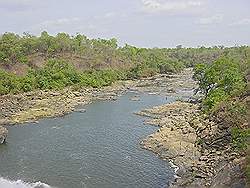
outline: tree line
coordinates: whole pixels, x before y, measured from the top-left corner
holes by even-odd
[[[247,158],[245,167],[248,184],[250,184],[250,152],[249,143],[250,139],[249,118],[249,100],[250,94],[249,90],[250,60],[250,51],[247,47],[244,52],[244,56],[240,57],[238,52],[230,56],[226,54],[210,64],[197,64],[194,69],[195,71],[194,78],[198,81],[199,85],[198,92],[203,94],[201,104],[203,111],[209,118],[229,131],[231,138],[231,143],[229,143],[235,150]]]
[[[241,59],[244,56],[245,50],[249,48],[245,46],[240,47],[226,48],[222,46],[218,46],[207,48],[203,47],[197,48],[140,48],[133,46],[127,44],[121,47],[115,38],[109,39],[90,39],[84,35],[78,34],[71,36],[66,33],[59,33],[53,37],[45,31],[39,36],[35,36],[25,32],[22,36],[14,33],[5,33],[0,36],[0,95],[11,93],[25,92],[40,89],[59,89],[69,86],[83,87],[81,86],[100,87],[108,85],[117,80],[124,79],[133,79],[150,76],[159,73],[173,73],[181,71],[184,67],[191,67],[199,63],[211,63],[222,55],[226,55]]]

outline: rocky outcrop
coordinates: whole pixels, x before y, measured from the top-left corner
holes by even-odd
[[[137,81],[131,89],[142,92],[152,94],[156,94],[174,97],[185,97],[189,98],[193,94],[193,90],[197,88],[197,84],[196,83],[192,78],[193,74],[193,70],[191,69],[186,69],[180,73],[176,74],[162,74],[156,75],[152,77],[142,79]]]
[[[235,187],[245,187],[246,183],[244,178],[243,169],[245,159],[231,147],[231,139],[230,127],[223,126],[212,121],[200,111],[198,103],[182,102],[192,98],[193,92],[197,85],[192,79],[192,70],[188,69],[177,75],[157,75],[154,79],[147,78],[138,82],[137,85],[138,91],[147,92],[153,92],[159,94],[163,94],[169,98],[176,97],[181,100],[168,104],[147,109],[137,113],[139,115],[145,116],[150,118],[144,123],[160,127],[156,132],[150,135],[141,142],[142,147],[156,153],[159,157],[172,163],[175,168],[177,165],[176,172],[177,177],[175,182],[171,186],[172,188],[211,187],[231,188]]]
[[[246,183],[244,179],[243,169],[244,158],[231,147],[230,143],[231,137],[229,129],[216,124],[200,113],[199,106],[188,102],[180,102],[176,102],[144,110],[138,113],[140,115],[151,117],[146,123],[153,125],[160,126],[159,130],[146,138],[141,143],[144,148],[152,151],[159,155],[162,159],[170,161],[178,166],[176,182],[171,186],[172,188],[189,187],[229,187],[244,187]]]
[[[161,128],[157,132],[150,135],[145,139],[141,143],[144,148],[152,151],[159,155],[159,157],[165,160],[170,160],[179,167],[177,172],[177,176],[181,176],[187,173],[188,169],[192,167],[195,161],[198,161],[201,155],[201,153],[196,146],[197,137],[195,128],[191,126],[190,122],[194,117],[198,117],[198,107],[199,106],[184,102],[176,102],[168,104],[141,111],[137,114],[153,118],[145,122],[145,123],[158,126]]]
[[[5,128],[1,126],[0,127],[0,144],[4,144],[6,141],[7,136],[8,134],[8,130]]]
[[[66,88],[61,91],[38,91],[26,93],[15,95],[10,95],[0,96],[0,125],[13,124],[18,124],[28,122],[35,122],[41,118],[48,117],[52,117],[61,116],[70,112],[74,111],[76,106],[82,106],[90,103],[94,100],[116,100],[117,97],[127,90],[127,87],[133,84],[133,82],[127,81],[123,81],[115,83],[111,86],[99,89],[95,88],[84,88],[74,91],[73,88]]]
[[[119,96],[127,91],[137,91],[146,92],[150,94],[159,94],[175,96],[190,96],[190,92],[186,91],[191,91],[196,87],[194,81],[192,81],[192,69],[185,69],[182,73],[167,75],[156,75],[150,78],[145,78],[137,80],[118,81],[110,86],[104,87],[100,89],[98,88],[81,88],[76,91],[72,88],[66,88],[60,91],[37,91],[19,94],[17,95],[10,95],[0,96],[0,125],[17,124],[28,122],[36,122],[39,118],[61,116],[70,112],[74,111],[75,107],[80,105],[80,106],[91,103],[94,100],[116,100],[118,96]],[[139,101],[140,97],[136,97],[131,100]]]

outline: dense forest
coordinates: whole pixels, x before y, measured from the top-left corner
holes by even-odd
[[[195,48],[183,48],[179,46],[173,49],[165,48],[162,49],[158,48],[138,48],[127,44],[122,47],[118,46],[116,39],[90,39],[83,35],[79,34],[74,36],[64,33],[59,33],[54,37],[43,31],[39,37],[25,33],[21,36],[13,33],[5,33],[0,36],[0,95],[11,93],[27,92],[39,89],[59,89],[69,86],[73,86],[77,88],[85,86],[94,87],[100,87],[109,85],[116,80],[127,79],[133,79],[150,76],[159,73],[164,73],[179,72],[185,67],[191,67],[199,63],[211,63],[219,57],[223,56],[227,56],[240,61],[248,56],[249,48],[245,46],[226,48],[222,46],[218,46],[207,48],[203,47]]]

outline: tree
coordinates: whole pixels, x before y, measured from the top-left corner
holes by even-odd
[[[195,68],[195,72],[194,77],[199,83],[199,91],[205,95],[205,98],[203,102],[206,107],[210,109],[218,103],[230,97],[236,96],[242,94],[245,90],[246,84],[243,73],[240,69],[239,62],[236,62],[231,59],[226,57],[222,57],[213,63],[209,65],[202,64],[198,64]]]

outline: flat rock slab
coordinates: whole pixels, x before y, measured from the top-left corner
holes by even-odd
[[[5,128],[1,126],[0,127],[0,144],[6,143],[5,142],[8,134],[8,130]]]

